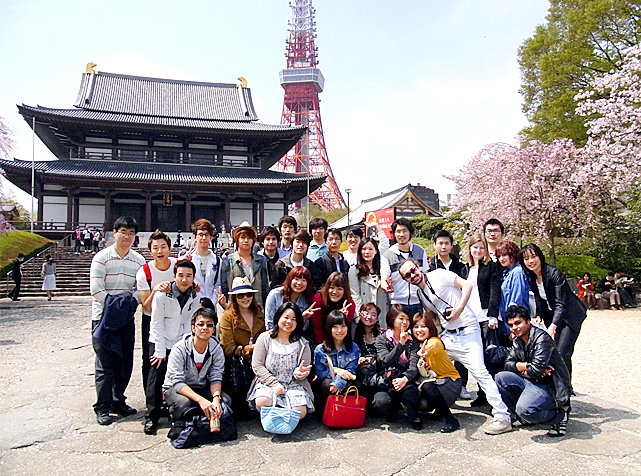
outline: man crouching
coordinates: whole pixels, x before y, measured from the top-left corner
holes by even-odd
[[[197,414],[199,410],[209,419],[221,417],[223,412],[221,404],[221,387],[225,361],[224,352],[218,341],[213,336],[215,329],[215,313],[209,309],[201,308],[195,312],[191,322],[192,335],[187,334],[174,345],[169,355],[166,375],[163,387],[163,394],[168,405],[173,424],[168,436],[172,439],[176,438],[184,428],[187,420]]]

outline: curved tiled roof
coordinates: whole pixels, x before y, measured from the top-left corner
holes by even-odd
[[[234,84],[223,84],[141,77],[99,72],[83,74],[78,96],[74,105],[78,108],[95,111],[150,116],[156,116],[189,119],[199,119],[244,122],[257,120],[249,88],[241,88]]]

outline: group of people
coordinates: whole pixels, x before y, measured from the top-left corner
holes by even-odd
[[[425,417],[442,422],[441,432],[453,432],[461,425],[450,409],[458,398],[465,397],[468,371],[481,387],[473,406],[491,405],[493,417],[483,430],[490,435],[510,431],[514,425],[548,423],[550,436],[564,436],[570,411],[571,358],[586,310],[558,269],[546,263],[543,253],[534,243],[521,248],[504,238],[504,226],[493,218],[468,242],[466,264],[453,254],[454,238],[443,229],[434,236],[435,257],[429,259],[425,250],[411,241],[415,227],[403,217],[392,223],[393,246],[382,229],[375,238],[365,237],[359,227],[347,230],[347,251],[339,252],[344,235],[321,218],[312,219],[306,231],[290,216],[283,216],[277,225],[258,231],[246,221],[232,231],[235,250],[222,259],[209,248],[215,229],[206,218],[192,223],[193,246],[176,258],[170,257],[171,239],[159,230],[150,236],[148,246],[154,260],[148,262],[131,248],[139,226],[131,217],[121,217],[114,223],[114,244],[94,255],[91,272],[93,346],[96,353],[97,422],[105,426],[113,422],[112,412],[124,416],[137,412],[126,403],[125,393],[133,366],[134,316],[138,303],[142,304],[142,368],[147,407],[143,432],[154,435],[166,411],[173,422],[170,437],[177,436],[195,413],[218,418],[229,405],[237,418],[251,419],[265,406],[288,406],[300,411],[300,417],[323,408],[326,398],[355,386],[367,400],[369,415],[396,422],[403,408],[410,426],[420,431]],[[489,364],[488,357],[505,348],[498,366]],[[219,320],[216,307],[225,309]],[[530,289],[536,305],[530,307]]]
[[[100,229],[93,230],[86,225],[82,230],[77,226],[73,234],[74,242],[74,252],[78,255],[83,248],[85,252],[97,252],[101,246],[101,244],[104,240],[104,236]]]

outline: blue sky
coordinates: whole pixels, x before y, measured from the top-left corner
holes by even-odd
[[[401,2],[370,0],[315,0],[320,67],[326,79],[321,99],[321,112],[329,160],[340,189],[352,188],[351,204],[411,182],[434,188],[444,202],[454,185],[442,176],[454,173],[486,144],[500,141],[511,142],[527,121],[521,112],[520,81],[516,49],[544,22],[549,2],[541,0],[408,0]],[[0,3],[0,113],[12,126],[18,145],[12,156],[31,161],[31,129],[17,112],[16,104],[71,108],[86,64],[93,61],[98,71],[235,84],[239,75],[247,79],[261,122],[280,123],[283,96],[277,75],[285,66],[285,44],[291,11],[286,0],[203,1],[199,0],[145,0],[97,2],[86,0],[6,0]],[[44,145],[36,140],[36,161],[53,158]],[[30,200],[18,194],[23,203]]]

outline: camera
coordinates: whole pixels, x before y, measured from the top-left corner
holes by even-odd
[[[446,309],[444,313],[444,317],[448,318],[452,314],[452,310],[450,309]]]

